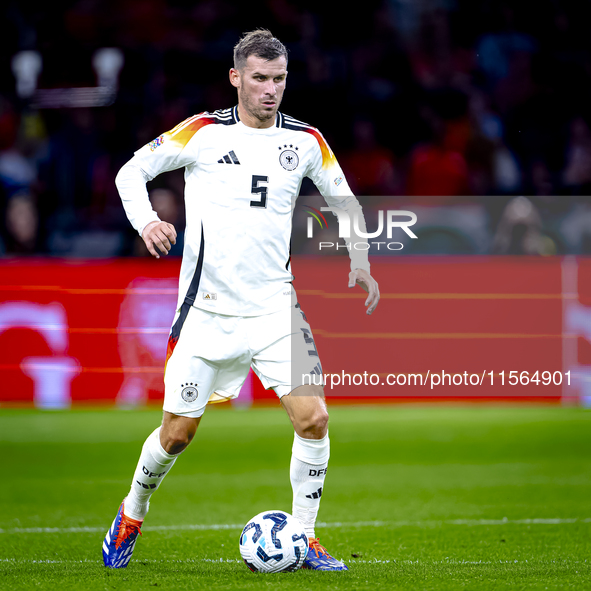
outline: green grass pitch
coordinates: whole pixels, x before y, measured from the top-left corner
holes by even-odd
[[[293,432],[281,408],[241,410],[214,408],[207,411],[195,439],[152,498],[152,506],[129,568],[121,570],[104,569],[101,556],[102,540],[128,487],[143,440],[159,423],[159,411],[76,410],[63,413],[0,409],[0,589],[118,590],[135,589],[418,589],[591,589],[591,412],[576,408],[479,406],[331,407],[331,459],[316,532],[329,551],[349,564],[349,573],[298,572],[272,575],[252,574],[241,561],[237,542],[242,525],[257,512],[270,509],[290,510],[289,461]]]

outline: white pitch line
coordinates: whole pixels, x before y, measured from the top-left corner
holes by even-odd
[[[418,564],[441,565],[441,566],[452,565],[508,564],[528,563],[527,559],[522,559],[475,560],[456,559],[432,560],[408,559],[357,559],[353,558],[344,560],[348,565],[363,564]],[[103,562],[99,559],[37,559],[15,558],[0,558],[0,563],[23,564],[93,564],[102,566]],[[139,560],[143,563],[158,564],[166,563],[169,564],[192,564],[202,562],[213,563],[242,564],[243,560],[236,558],[193,558],[165,560],[147,559],[143,558]],[[585,558],[584,563],[589,562]],[[549,562],[541,560],[537,562]]]
[[[27,564],[103,564],[102,559],[78,559],[34,559],[12,558],[0,558],[0,563]],[[224,558],[214,559],[210,558],[184,559],[165,560],[143,559],[139,559],[143,563],[194,563],[198,562],[219,563],[244,563],[241,559]]]
[[[591,523],[591,518],[536,518],[514,519],[504,518],[500,519],[470,519],[411,521],[368,521],[346,522],[319,522],[315,525],[320,528],[391,527],[439,527],[449,525],[478,526],[515,524],[516,525],[557,525],[579,523]],[[33,534],[54,533],[58,534],[79,533],[101,533],[107,531],[108,526],[101,526],[97,527],[68,527],[64,528],[54,527],[6,528],[0,528],[0,534]],[[206,531],[229,530],[241,530],[245,524],[182,524],[178,525],[163,525],[147,526],[143,528],[143,532],[154,531]]]

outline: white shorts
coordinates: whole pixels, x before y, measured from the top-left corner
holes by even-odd
[[[191,306],[180,321],[178,312],[171,334],[164,377],[165,389],[164,410],[176,415],[198,417],[202,415],[208,402],[216,402],[237,397],[251,367],[266,389],[274,389],[279,398],[305,383],[321,384],[322,369],[310,327],[300,307],[296,305],[268,315],[249,317],[225,316]],[[313,376],[313,381],[307,382],[303,376]]]

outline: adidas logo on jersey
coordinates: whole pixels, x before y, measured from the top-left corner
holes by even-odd
[[[221,164],[227,163],[228,164],[240,164],[240,162],[237,157],[234,151],[233,150],[218,160],[217,162]]]

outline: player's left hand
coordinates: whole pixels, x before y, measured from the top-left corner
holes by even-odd
[[[360,269],[355,269],[349,273],[349,282],[348,287],[352,288],[357,284],[361,286],[368,294],[368,296],[365,302],[367,309],[366,314],[371,315],[377,306],[380,298],[379,288],[378,284],[367,271]]]

